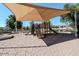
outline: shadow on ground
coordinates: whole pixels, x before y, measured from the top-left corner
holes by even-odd
[[[14,38],[14,36],[2,36],[4,37],[0,37],[0,41],[8,40],[9,39]]]
[[[71,40],[76,39],[74,35],[75,34],[68,34],[64,33],[60,33],[58,34],[54,34],[46,35],[45,34],[46,38],[42,39],[46,44],[48,46],[49,46],[63,42],[65,42]]]
[[[0,47],[0,49],[9,49],[16,48],[14,49],[21,48],[37,48],[44,47],[48,47],[46,46],[26,46],[24,47]]]

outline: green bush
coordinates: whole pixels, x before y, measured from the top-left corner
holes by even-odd
[[[3,29],[0,29],[0,34],[3,33]]]
[[[52,25],[51,28],[58,28],[58,26]]]
[[[66,30],[66,32],[75,32],[73,30],[69,29],[70,30]]]

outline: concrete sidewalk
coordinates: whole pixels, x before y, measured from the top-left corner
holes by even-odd
[[[22,33],[18,34],[14,34],[15,37],[14,38],[1,41],[0,42],[0,55],[4,56],[2,55],[13,56],[19,56],[17,55],[22,56],[28,55],[26,56],[30,55],[31,57],[31,55],[34,56],[39,56],[37,55],[42,56],[52,56],[57,55],[55,56],[60,55],[69,55],[67,56],[72,55],[79,55],[79,46],[78,48],[79,43],[79,39],[77,38],[76,40],[73,35],[62,34],[52,35],[47,36],[47,38],[43,39],[39,39],[35,36],[31,35],[25,35]]]

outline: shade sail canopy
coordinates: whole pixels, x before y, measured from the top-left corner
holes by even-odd
[[[47,21],[53,17],[62,15],[68,13],[69,13],[69,11],[57,9],[45,7],[33,5],[34,4],[21,3],[16,4],[18,3],[4,3],[4,5],[8,8],[15,14],[17,22],[18,21],[25,21],[23,20],[32,21]]]

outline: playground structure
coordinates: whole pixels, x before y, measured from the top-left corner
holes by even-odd
[[[53,34],[51,33],[56,34],[57,34],[57,32],[51,28],[51,26],[50,22],[44,22],[40,24],[36,24],[32,23],[31,26],[31,34],[36,35],[39,37],[40,36],[41,37],[45,37],[46,34]],[[36,27],[37,27],[37,28],[36,29]]]

